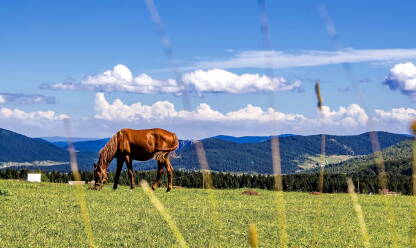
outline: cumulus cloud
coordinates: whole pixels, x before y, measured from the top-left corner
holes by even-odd
[[[416,69],[415,65],[409,62],[410,63],[403,63],[397,64],[391,68],[389,73],[383,83],[388,86],[392,90],[400,90],[404,94],[412,97],[416,100]]]
[[[332,51],[310,50],[295,51],[293,52],[256,50],[246,51],[242,51],[231,57],[219,60],[205,61],[198,62],[190,66],[184,67],[182,69],[187,70],[191,69],[232,68],[266,68],[271,66],[265,63],[265,58],[269,57],[273,57],[273,68],[280,68],[310,67],[317,66],[334,64],[351,63],[397,61],[416,58],[416,49],[342,49],[344,50]]]
[[[106,98],[104,93],[96,93],[94,107],[96,116],[71,119],[72,134],[81,137],[106,137],[111,135],[121,128],[145,129],[159,127],[174,131],[182,138],[190,139],[203,138],[223,134],[238,136],[255,135],[267,135],[283,133],[291,133],[305,135],[321,133],[339,134],[343,135],[360,133],[372,130],[381,130],[402,133],[408,132],[409,123],[416,118],[416,109],[408,108],[398,108],[390,110],[375,110],[373,116],[369,116],[359,105],[353,104],[333,109],[327,106],[323,106],[321,115],[307,116],[301,114],[280,112],[272,108],[264,108],[250,104],[236,110],[227,112],[221,112],[205,103],[201,103],[192,110],[180,110],[172,103],[168,101],[158,101],[152,104],[145,104],[138,102],[131,104],[124,103],[119,99],[109,102]],[[52,111],[44,111],[26,112],[18,109],[0,108],[0,127],[34,136],[45,136],[62,135],[62,120],[69,117],[63,114],[58,114]]]
[[[26,112],[22,110],[18,109],[13,109],[2,107],[4,108],[0,108],[0,119],[4,120],[8,119],[10,120],[15,119],[13,120],[30,121],[41,121],[45,120],[49,121],[54,120],[62,120],[66,118],[69,118],[69,116],[64,114],[57,115],[54,111],[44,111]]]
[[[237,94],[280,91],[288,91],[296,89],[301,86],[301,82],[297,81],[290,83],[281,77],[276,77],[272,78],[264,75],[254,74],[244,74],[240,75],[219,69],[214,69],[205,71],[199,70],[183,74],[181,78],[182,82],[178,82],[174,79],[160,80],[155,79],[146,74],[141,74],[136,77],[134,77],[130,69],[123,65],[119,64],[112,69],[97,75],[88,76],[79,83],[69,82],[42,85],[41,88],[45,89],[64,90],[85,90],[101,92],[120,91],[147,94],[163,93],[181,95],[184,91],[199,95],[206,93],[224,93]]]
[[[237,110],[224,113],[214,109],[209,105],[205,103],[199,104],[193,111],[181,110],[177,110],[172,102],[166,101],[158,101],[151,105],[146,105],[139,103],[134,103],[130,105],[124,104],[120,99],[116,99],[113,103],[108,102],[103,93],[97,93],[95,101],[96,120],[101,120],[107,123],[123,124],[134,128],[154,127],[157,126],[179,130],[179,134],[183,137],[203,137],[222,133],[234,135],[269,135],[273,133],[315,134],[322,131],[334,133],[340,132],[345,133],[354,133],[366,131],[367,126],[367,122],[369,118],[363,109],[356,104],[352,104],[346,107],[341,107],[337,110],[331,110],[328,106],[324,106],[321,117],[307,117],[301,114],[284,113],[279,112],[272,108],[263,108],[249,104],[242,108]]]
[[[183,90],[182,87],[177,84],[175,80],[170,79],[162,81],[151,78],[148,74],[141,74],[136,77],[133,77],[132,72],[126,66],[119,64],[112,69],[96,75],[88,76],[79,83],[72,82],[68,82],[52,84],[45,84],[40,87],[44,89],[65,90],[79,90],[100,91],[105,92],[112,91],[116,91],[140,93],[146,94],[151,93],[179,93]]]
[[[140,102],[133,104],[129,106],[124,104],[120,99],[116,99],[111,105],[106,99],[103,93],[97,93],[95,101],[95,109],[96,113],[95,118],[99,119],[112,120],[146,120],[163,119],[169,117],[175,116],[178,114],[174,109],[174,105],[167,101],[159,101],[150,106],[146,105],[142,105]]]
[[[376,115],[373,118],[375,127],[376,125],[380,130],[384,130],[392,132],[407,133],[409,132],[410,125],[412,121],[416,119],[416,109],[410,108],[406,108],[403,107],[399,108],[394,108],[388,111],[378,109],[374,110]]]
[[[363,108],[356,104],[352,104],[347,107],[340,107],[337,111],[333,111],[327,106],[323,106],[321,113],[322,117],[320,120],[323,124],[328,125],[338,125],[342,126],[346,128],[355,128],[360,126],[364,126],[368,123],[369,118]]]
[[[63,135],[62,130],[62,120],[70,117],[65,114],[58,114],[53,111],[38,111],[28,112],[18,109],[13,109],[2,107],[0,110],[0,127],[17,132],[31,136],[34,135],[50,136],[57,135]]]
[[[376,109],[373,116],[369,116],[363,108],[356,104],[342,106],[337,109],[332,109],[327,106],[323,106],[321,114],[310,117],[300,114],[279,112],[272,108],[264,108],[250,104],[240,109],[224,113],[214,109],[206,103],[201,103],[192,110],[177,110],[174,104],[168,101],[159,101],[147,106],[139,102],[130,105],[123,103],[120,99],[116,99],[112,103],[108,102],[103,93],[97,93],[95,101],[95,120],[91,122],[99,126],[113,127],[113,129],[128,127],[136,129],[159,127],[175,130],[181,138],[199,138],[222,134],[239,136],[250,135],[268,135],[282,133],[308,134],[326,133],[343,135],[348,134],[355,134],[373,130],[379,130],[402,133],[407,133],[410,121],[416,118],[416,110],[409,108],[400,108],[387,111]]]
[[[276,111],[272,108],[266,110],[249,104],[242,109],[224,114],[211,108],[208,104],[204,103],[199,104],[194,111],[187,111],[185,110],[177,111],[174,105],[168,101],[159,101],[151,105],[143,105],[140,103],[136,103],[129,105],[125,105],[120,99],[116,99],[112,104],[107,101],[103,93],[97,93],[95,101],[95,110],[97,113],[94,117],[98,119],[113,120],[136,121],[136,120],[151,121],[178,120],[196,121],[194,120],[207,121],[221,121],[219,122],[246,121],[266,122],[275,121],[294,121],[307,120],[303,115],[284,114]]]
[[[10,93],[0,93],[0,103],[11,102],[16,102],[20,104],[53,104],[57,103],[55,97],[50,96],[46,96],[39,94],[30,94]]]
[[[254,74],[246,74],[238,75],[225,70],[218,69],[206,70],[208,71],[198,70],[183,75],[182,79],[185,84],[195,89],[195,91],[199,93],[208,92],[224,92],[233,94],[265,92],[280,91],[290,91],[300,87],[302,82],[296,81],[292,83],[288,83],[283,77],[276,77],[272,78],[264,75]]]
[[[375,111],[377,115],[376,119],[381,121],[384,120],[400,122],[409,122],[416,119],[416,109],[401,107],[403,108],[395,108],[390,111],[386,111],[377,109]]]

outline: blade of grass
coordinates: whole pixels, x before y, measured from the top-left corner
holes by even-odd
[[[281,161],[279,142],[279,138],[272,135],[271,143],[272,159],[272,163],[275,183],[277,216],[278,220],[278,235],[280,243],[280,247],[287,247],[289,238],[286,229],[286,222],[285,201],[284,197],[282,180]],[[263,38],[263,45],[266,50],[272,50],[272,45],[270,31],[270,25],[267,13],[266,5],[265,0],[258,0],[258,5],[260,12],[260,17],[261,31]],[[266,75],[273,79],[273,57],[272,53],[265,53]],[[268,96],[269,96],[269,105],[276,110],[274,96],[271,92]],[[272,121],[272,129],[278,125],[277,119],[274,124]]]
[[[355,192],[355,187],[353,183],[351,178],[348,178],[347,181],[348,188],[348,192],[351,198],[352,204],[355,212],[357,216],[358,221],[363,242],[364,247],[368,248],[369,246],[370,248],[370,242],[369,237],[366,226],[364,216],[360,203],[359,203],[357,194]]]
[[[259,246],[259,242],[257,229],[255,224],[249,224],[248,235],[248,241],[251,248],[258,248]]]
[[[146,180],[142,180],[140,184],[144,192],[150,200],[152,204],[158,211],[161,216],[165,221],[167,223],[180,246],[184,248],[187,248],[188,246],[186,242],[178,228],[176,224],[163,205],[151,189],[148,184]]]
[[[175,61],[175,59],[173,51],[173,47],[161,18],[153,0],[145,0],[148,9],[151,15],[152,20],[156,26],[166,56],[171,66],[172,71],[178,84],[182,86],[184,90],[181,93],[182,100],[183,106],[186,111],[191,109],[190,99],[188,93],[185,88],[185,84],[183,82]],[[219,217],[218,205],[214,190],[212,181],[211,174],[203,145],[196,142],[195,145],[196,150],[200,167],[202,171],[204,180],[204,185],[207,184],[209,202],[210,202],[213,213],[218,213],[213,215],[214,216],[213,223],[217,230],[220,232],[222,224]],[[221,232],[218,234],[221,235]]]
[[[88,246],[91,247],[96,247],[93,234],[86,200],[85,193],[83,186],[79,184],[75,184],[74,187],[75,187],[76,197],[78,201],[80,208],[80,212],[84,226],[84,230],[87,236]],[[69,119],[65,119],[64,122],[68,140],[68,150],[70,157],[70,165],[73,177],[77,181],[81,181],[81,177],[78,168],[76,153],[73,144],[71,140],[70,123]]]

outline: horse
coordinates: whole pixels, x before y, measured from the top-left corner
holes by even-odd
[[[166,168],[168,178],[167,193],[173,188],[173,168],[170,162],[171,153],[178,148],[179,142],[176,134],[160,128],[137,130],[124,128],[117,132],[106,144],[100,151],[98,162],[94,164],[94,173],[95,185],[93,189],[100,190],[108,179],[107,171],[110,163],[115,157],[117,160],[117,168],[114,180],[113,190],[117,189],[120,175],[124,162],[126,162],[131,189],[135,188],[134,181],[134,173],[132,164],[132,160],[145,161],[154,158],[157,162],[158,167],[156,177],[152,185],[153,191],[159,186],[161,176]]]

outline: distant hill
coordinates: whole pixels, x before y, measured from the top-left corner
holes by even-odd
[[[57,147],[46,141],[39,139],[33,139],[23,135],[7,130],[0,128],[0,162],[21,162],[44,161],[48,160],[51,161],[68,161],[68,156],[66,151]]]
[[[242,172],[265,173],[269,174],[273,173],[272,166],[271,144],[269,140],[258,143],[238,143],[215,138],[209,138],[202,141],[210,168],[217,171]],[[302,136],[298,135],[294,136],[288,136],[279,138],[282,173],[292,173],[299,172],[305,169],[299,166],[306,163],[316,166],[316,158],[320,156],[321,135]],[[346,136],[326,135],[326,144],[325,151],[327,156],[338,156],[342,155],[346,158],[356,156],[369,154],[373,152],[368,133],[358,135]],[[199,168],[198,160],[194,146],[190,146],[178,151],[180,158],[172,160],[176,168],[180,168],[193,170]],[[410,137],[398,134],[394,134],[385,132],[377,132],[381,148],[385,148],[402,141],[410,139]]]
[[[64,143],[68,142],[68,138],[67,137],[57,136],[54,136],[50,137],[44,137],[34,138],[37,139],[41,139],[47,141],[51,143],[60,142],[64,142]],[[87,141],[94,140],[98,140],[98,138],[88,138],[72,137],[71,140],[73,142]]]
[[[0,168],[13,168],[17,169],[26,168],[35,170],[39,169],[47,171],[70,171],[69,162],[69,156],[67,150],[58,147],[40,138],[32,138],[7,130],[0,128]],[[86,151],[77,153],[77,158],[80,170],[91,170],[93,161],[98,155],[94,152],[90,152]]]
[[[97,140],[87,141],[74,142],[73,144],[75,148],[76,151],[81,152],[93,152],[98,153],[105,145],[108,142],[109,138],[105,138],[107,139],[101,139]],[[179,149],[189,146],[193,144],[193,142],[188,140],[179,140]],[[67,149],[69,143],[65,142],[54,142],[53,144],[63,149]]]
[[[412,140],[406,140],[401,142],[390,147],[386,148],[382,150],[382,155],[385,167],[385,171],[391,174],[400,175],[412,175]],[[345,161],[327,166],[325,168],[326,173],[331,173],[335,174],[340,173],[355,173],[365,175],[374,175],[378,174],[378,168],[374,160],[374,154],[369,154],[350,159]]]
[[[107,142],[108,142],[109,138],[105,138],[107,139],[92,140],[88,141],[84,141],[74,142],[73,144],[76,151],[88,151],[97,152],[103,147],[104,147]],[[67,149],[68,145],[68,143],[66,142],[53,142],[53,144],[63,149]]]
[[[271,144],[270,137],[252,136],[246,140],[244,136],[236,139],[238,141],[228,141],[223,138],[232,136],[222,136],[218,138],[210,138],[202,140],[206,155],[211,169],[217,171],[255,173],[262,173],[269,174],[273,173],[272,166]],[[58,142],[54,145],[43,140],[30,138],[4,129],[0,129],[0,164],[6,162],[14,162],[18,163],[38,161],[59,161],[64,164],[50,163],[46,166],[40,166],[43,164],[17,164],[12,168],[40,168],[44,170],[52,170],[69,171],[68,161],[67,144]],[[302,136],[298,135],[283,135],[279,140],[282,171],[284,174],[301,172],[314,167],[319,163],[321,140],[321,135]],[[372,149],[368,133],[346,136],[326,135],[326,158],[333,163],[372,153]],[[98,157],[98,152],[109,139],[75,142],[74,144],[77,151],[79,167],[82,170],[91,170],[93,163]],[[180,158],[171,159],[175,169],[200,170],[198,159],[193,141],[180,140],[180,146],[176,152]],[[408,136],[383,132],[377,132],[381,148],[385,148],[412,138]],[[156,162],[152,160],[144,162],[135,162],[135,169],[152,169],[156,167]],[[115,167],[113,162],[110,169]]]
[[[221,139],[219,140],[229,141],[242,144],[245,143],[257,143],[269,140],[273,137],[271,136],[246,136],[238,137],[223,135],[218,135],[211,138]],[[282,135],[278,135],[278,137],[282,137],[295,136],[292,134],[280,134]]]

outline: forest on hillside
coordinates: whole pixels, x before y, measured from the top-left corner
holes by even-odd
[[[270,175],[254,174],[239,174],[216,172],[211,173],[214,188],[219,189],[253,188],[275,190],[275,185],[274,176]],[[323,193],[343,193],[347,192],[347,178],[351,178],[358,192],[368,194],[375,194],[380,192],[379,178],[375,175],[363,175],[351,173],[352,174],[325,174],[324,181]],[[282,175],[282,185],[284,191],[309,192],[313,192],[318,191],[319,173],[312,174],[298,174]],[[189,188],[204,188],[203,173],[199,171],[175,171],[174,180],[174,185]],[[411,176],[392,174],[387,173],[388,183],[387,188],[391,191],[398,192],[402,194],[411,194]],[[65,183],[73,179],[71,173],[49,172],[45,172],[39,171],[42,175],[42,181],[46,182]],[[9,170],[0,170],[0,179],[15,179],[26,180],[29,170],[20,170],[20,171],[8,169]],[[136,185],[142,180],[152,182],[155,177],[155,171],[135,171],[135,181]],[[92,172],[81,172],[81,178],[87,183],[94,179]],[[129,185],[129,180],[126,172],[122,171],[120,179],[120,184],[125,185]],[[114,179],[114,172],[109,172],[109,182],[105,187],[112,187],[112,183]],[[162,185],[167,183],[165,175],[162,179]]]

